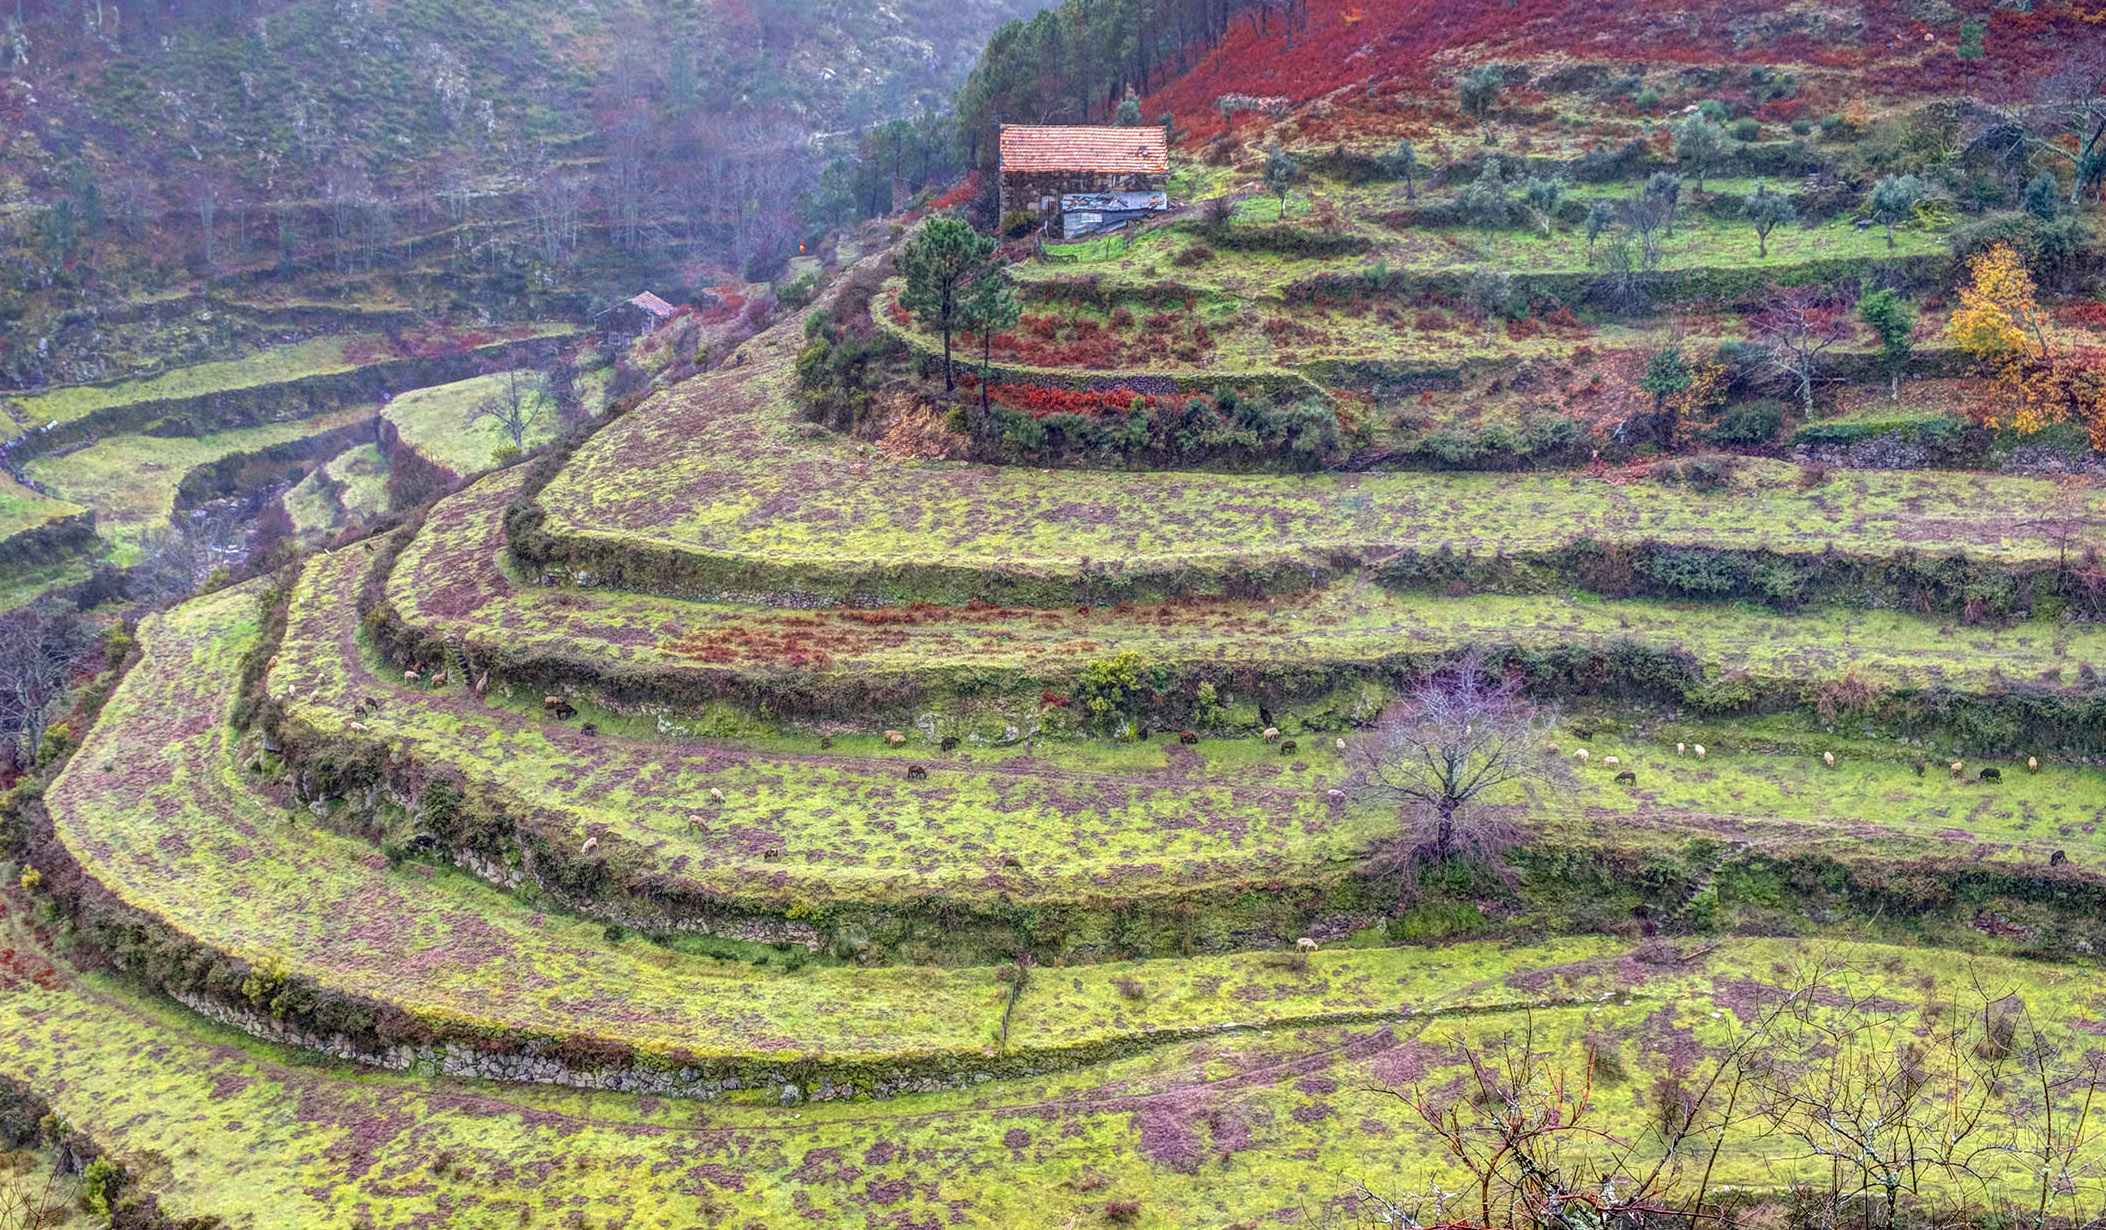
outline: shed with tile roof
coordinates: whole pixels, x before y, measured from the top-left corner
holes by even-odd
[[[1000,134],[1000,210],[1005,217],[1018,209],[1049,217],[1060,212],[1062,197],[1090,194],[1161,192],[1166,186],[1169,168],[1167,132],[1158,127],[1049,126],[1003,125]]]

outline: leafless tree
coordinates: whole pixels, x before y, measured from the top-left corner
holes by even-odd
[[[484,398],[469,415],[465,425],[472,427],[486,419],[496,424],[515,448],[524,451],[528,434],[549,409],[549,399],[544,376],[538,372],[516,369],[501,376],[494,392]]]
[[[2034,101],[2019,117],[2028,148],[2036,155],[2069,163],[2073,172],[2072,205],[2080,201],[2085,190],[2106,181],[2106,49],[2094,43],[2075,48],[2057,69],[2043,80]]]
[[[33,610],[16,612],[0,619],[0,730],[14,741],[18,763],[28,763],[43,740],[51,709],[65,690],[72,660],[81,647],[77,621],[55,614],[47,616]]]
[[[1545,750],[1544,736],[1552,715],[1522,697],[1520,680],[1513,676],[1487,677],[1492,663],[1482,650],[1472,649],[1452,666],[1425,679],[1382,715],[1372,729],[1348,745],[1349,789],[1354,795],[1396,808],[1403,824],[1420,841],[1423,853],[1442,862],[1461,852],[1494,855],[1505,836],[1502,826],[1468,813],[1469,808],[1489,792],[1512,785],[1527,790],[1557,774],[1562,766]]]
[[[1769,370],[1792,383],[1806,413],[1812,413],[1820,360],[1828,349],[1853,339],[1858,333],[1846,301],[1819,287],[1797,287],[1775,291],[1753,322]]]

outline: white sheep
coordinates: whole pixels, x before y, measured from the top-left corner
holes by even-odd
[[[2028,770],[2032,772],[2037,772],[2039,767],[2037,757],[2028,756],[2027,764]]]
[[[897,730],[886,730],[883,736],[888,745],[895,746],[901,746],[907,741],[904,733]]]
[[[420,673],[415,670],[405,670],[403,675],[405,683],[416,683],[420,681],[421,677]]]
[[[1693,746],[1694,753],[1699,760],[1703,760],[1707,755],[1705,747],[1699,743]]]
[[[1546,750],[1548,753],[1555,754],[1559,752],[1559,746],[1556,742],[1551,742],[1546,745]]]
[[[1316,951],[1319,947],[1319,942],[1312,938],[1304,936],[1297,939],[1296,944],[1298,950],[1305,953]]]
[[[725,801],[724,796],[720,789],[712,787],[709,792],[710,796],[714,802],[721,804]]]
[[[348,728],[351,732],[358,733],[367,733],[368,727],[362,723],[354,721],[348,724]]]
[[[1831,768],[1835,767],[1836,761],[1834,754],[1831,752],[1825,752],[1823,758],[1827,767]]]
[[[1342,737],[1335,740],[1336,751],[1343,752],[1347,750],[1347,742]]]
[[[1687,747],[1686,743],[1678,742],[1676,750],[1678,755],[1685,755],[1687,752]]]
[[[1954,777],[1958,777],[1962,775],[1964,766],[1964,762],[1960,761],[1953,761],[1950,766],[1950,772]]]
[[[1580,748],[1574,753],[1574,757],[1583,763],[1589,761],[1590,755],[1587,748]]]
[[[1613,755],[1605,757],[1604,766],[1614,768],[1620,766],[1621,762],[1618,757]]]
[[[707,830],[707,821],[705,817],[699,814],[689,814],[686,819],[690,828]]]
[[[1281,737],[1281,732],[1275,727],[1268,727],[1263,733],[1264,740],[1269,743],[1275,742]]]
[[[597,837],[588,837],[582,848],[582,852],[589,853],[595,850],[598,845],[598,841]]]

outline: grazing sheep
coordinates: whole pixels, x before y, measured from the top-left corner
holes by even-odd
[[[1622,763],[1618,757],[1613,755],[1605,757],[1604,762],[1605,767],[1616,768]]]
[[[1334,802],[1341,801],[1345,798],[1345,793],[1342,789],[1333,788],[1328,790],[1327,795],[1330,800]]]
[[[911,780],[922,780],[927,778],[927,770],[923,765],[915,764],[908,767],[906,771],[906,777]]]
[[[2050,866],[2057,866],[2066,864],[2068,860],[2066,853],[2062,850],[2058,849],[2052,853],[2050,860]]]
[[[1580,748],[1574,752],[1574,758],[1584,763],[1590,761],[1590,755],[1587,748]]]
[[[1949,766],[1951,775],[1955,778],[1962,776],[1964,767],[1964,763],[1960,761],[1955,761]]]
[[[906,737],[903,732],[896,730],[885,730],[883,736],[887,744],[893,746],[902,746],[906,741]]]
[[[2037,772],[2039,766],[2037,758],[2029,756],[2027,762],[2027,767],[2030,772]]]
[[[567,720],[576,716],[578,711],[567,702],[560,702],[554,710],[554,715],[560,720]]]
[[[1834,768],[1836,763],[1835,757],[1832,752],[1825,752],[1823,759],[1827,767]]]
[[[691,814],[687,816],[686,821],[689,827],[706,833],[708,829],[706,818],[698,814]]]
[[[367,733],[368,727],[360,722],[354,721],[348,724],[348,728],[351,732],[358,733]]]
[[[1560,751],[1558,743],[1551,742],[1546,745],[1546,751],[1551,754],[1556,754]]]
[[[1983,768],[1980,772],[1979,779],[1984,782],[2002,782],[2000,768],[1992,766]]]
[[[449,673],[442,671],[433,676],[431,681],[434,686],[443,687],[447,685],[449,680]]]
[[[580,729],[580,733],[585,736],[592,737],[596,737],[598,733],[597,727],[595,723],[584,723]]]
[[[960,745],[960,739],[955,736],[947,736],[941,740],[939,746],[941,751],[948,752],[955,751]]]
[[[1637,780],[1635,772],[1631,770],[1625,770],[1620,772],[1616,776],[1615,781],[1620,784],[1627,784],[1635,786]]]
[[[1280,754],[1285,755],[1292,755],[1298,753],[1298,743],[1294,740],[1284,740],[1279,747]]]
[[[1195,746],[1199,741],[1199,737],[1195,732],[1189,731],[1184,731],[1179,734],[1178,739],[1181,745],[1188,746]]]
[[[413,684],[420,681],[422,675],[417,671],[412,669],[404,671],[403,676],[405,683]]]
[[[1343,752],[1347,750],[1347,745],[1346,740],[1341,737],[1335,740],[1336,751]]]
[[[1297,939],[1296,944],[1298,951],[1305,952],[1316,951],[1319,947],[1319,942],[1312,938],[1304,936]]]
[[[712,787],[709,791],[710,796],[715,803],[722,804],[724,801],[724,796],[719,788]]]
[[[1263,733],[1263,737],[1266,742],[1271,743],[1277,742],[1281,738],[1281,733],[1277,727],[1267,727]]]
[[[1687,745],[1683,742],[1678,742],[1676,750],[1678,755],[1683,755],[1687,753]]]
[[[595,850],[598,846],[598,841],[597,837],[589,837],[584,844],[582,848],[582,852],[589,853]]]
[[[1705,747],[1700,744],[1695,744],[1693,748],[1695,755],[1700,761],[1706,758],[1707,753]]]
[[[544,695],[544,709],[554,709],[563,704],[564,700],[561,696],[555,695]]]

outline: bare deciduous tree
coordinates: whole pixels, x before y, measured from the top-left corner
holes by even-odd
[[[515,448],[523,452],[526,447],[526,437],[549,409],[549,400],[545,377],[539,371],[515,370],[506,373],[499,379],[495,391],[482,399],[466,420],[466,425],[472,427],[486,420],[495,423]]]
[[[15,742],[18,763],[28,763],[43,740],[51,710],[65,689],[72,661],[81,647],[77,622],[60,616],[43,616],[34,611],[19,611],[0,620],[0,730]]]
[[[1509,785],[1527,789],[1558,774],[1562,766],[1544,749],[1544,736],[1552,715],[1522,697],[1520,680],[1512,676],[1488,677],[1489,659],[1482,650],[1472,649],[1453,666],[1426,679],[1380,717],[1373,729],[1347,746],[1351,793],[1396,808],[1403,823],[1419,840],[1425,854],[1442,862],[1462,851],[1493,855],[1503,838],[1502,827],[1466,812],[1487,793]]]
[[[1857,331],[1848,303],[1817,287],[1796,287],[1777,291],[1753,321],[1769,369],[1792,383],[1806,413],[1812,413],[1820,360],[1828,349],[1853,339]]]

